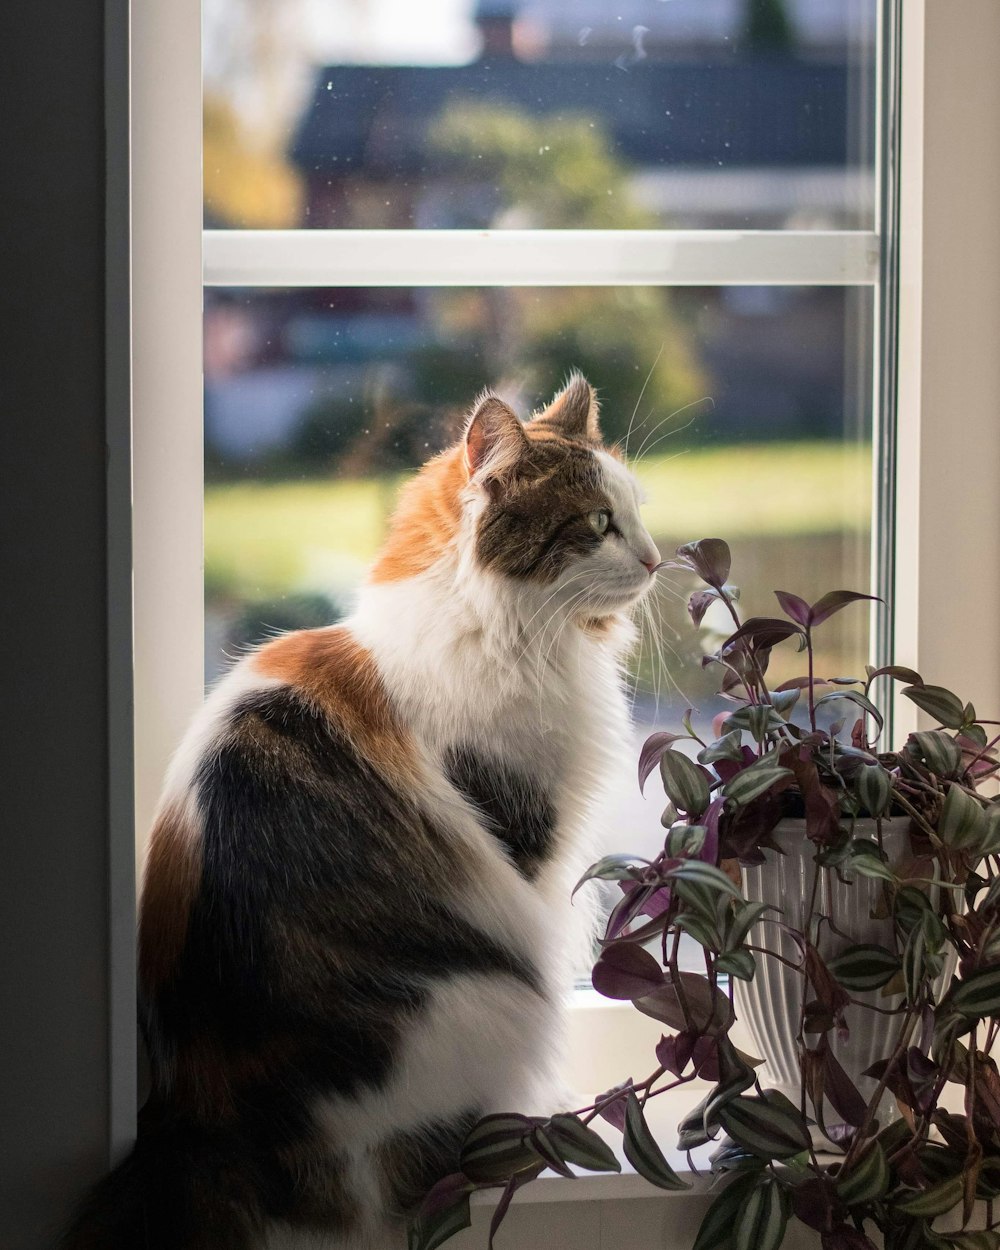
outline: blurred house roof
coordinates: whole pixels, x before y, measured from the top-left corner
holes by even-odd
[[[645,26],[651,43],[663,43],[679,49],[691,45],[721,49],[725,42],[741,38],[747,20],[748,0],[671,0],[667,3],[650,4],[648,0],[618,0],[612,5],[602,0],[483,0],[484,6],[493,12],[502,11],[535,25],[554,43],[577,43],[581,29],[588,30],[590,43],[619,39],[637,24]],[[869,42],[874,38],[878,5],[876,0],[785,0],[785,9],[798,48],[815,54]]]
[[[603,63],[559,61],[525,62],[506,56],[457,67],[383,67],[336,65],[319,70],[311,102],[306,108],[292,142],[290,157],[306,174],[360,171],[385,175],[438,170],[448,163],[428,143],[429,126],[447,105],[463,101],[498,102],[541,116],[583,114],[600,119],[611,134],[617,154],[628,162],[649,168],[676,166],[721,168],[846,166],[856,163],[848,144],[849,69],[845,64],[805,62],[782,56],[705,63],[645,61],[626,66]]]

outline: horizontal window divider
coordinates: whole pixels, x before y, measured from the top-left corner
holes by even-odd
[[[564,286],[874,285],[878,281],[879,243],[877,234],[860,231],[598,230],[206,230],[203,236],[204,282],[217,287],[429,287]]]

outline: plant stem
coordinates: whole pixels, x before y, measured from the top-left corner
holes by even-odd
[[[900,791],[895,789],[895,798],[908,814],[922,829],[930,838],[935,846],[940,848],[942,844],[936,832],[923,816],[905,799]]]
[[[694,1026],[679,970],[678,951],[681,933],[680,929],[674,929],[673,938],[669,960],[667,961],[672,983],[676,991],[684,1019],[686,1030],[693,1030]]]
[[[678,1087],[695,1079],[696,1073],[679,1077],[656,1090],[651,1089],[652,1085],[668,1070],[662,1066],[643,1081],[631,1086],[635,1092],[643,1091],[643,1105],[648,1097],[653,1097]],[[587,1124],[600,1115],[601,1111],[623,1097],[623,1091],[617,1091],[606,1096],[596,1099],[594,1103],[569,1113],[569,1114],[583,1118],[583,1122]]]
[[[801,965],[797,964],[791,960],[769,949],[752,945],[745,944],[743,949],[756,953],[773,958],[790,968],[799,972],[803,972]]]
[[[878,1105],[888,1086],[888,1081],[892,1073],[907,1049],[919,1016],[919,1010],[911,1006],[901,1032],[899,1040],[872,1097],[869,1102],[863,1122],[858,1128],[842,1165],[842,1170],[845,1174],[851,1165],[856,1161],[876,1113]]]
[[[748,682],[744,681],[744,687],[747,691],[751,703],[761,703],[770,702],[770,695],[765,680],[763,670],[753,649],[749,648],[747,653],[752,663],[756,680],[759,685],[759,690],[755,691]],[[734,604],[727,595],[722,596],[737,630],[741,627],[742,623],[736,610]]]
[[[966,773],[977,763],[995,746],[1000,742],[1000,734],[993,738],[995,739],[990,740],[970,762],[966,767]]]
[[[897,1016],[903,1013],[907,1009],[904,1007],[900,1007],[893,1009],[880,1007],[870,1003],[854,998],[850,998],[850,1005],[859,1007],[864,1010],[869,1010],[887,1016]]]
[[[799,1024],[796,1039],[799,1055],[800,1079],[800,1109],[802,1116],[806,1117],[807,1098],[805,1068],[802,1057],[805,1047],[805,1014],[807,995],[803,988],[799,1016]],[[805,927],[806,942],[812,943],[813,938],[812,929],[820,878],[821,866],[815,857],[813,877]]]
[[[811,731],[816,732],[816,717],[814,683],[814,655],[811,626],[806,625],[806,636],[808,663],[808,707]]]

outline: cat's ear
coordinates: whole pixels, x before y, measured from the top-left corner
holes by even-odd
[[[533,424],[550,430],[567,438],[579,441],[600,442],[602,437],[599,425],[599,407],[595,391],[580,372],[574,371],[563,389],[543,411],[533,418]]]
[[[528,449],[528,440],[522,423],[514,411],[497,396],[487,393],[478,400],[466,429],[465,440],[465,456],[470,476],[483,481],[494,478],[515,466]]]

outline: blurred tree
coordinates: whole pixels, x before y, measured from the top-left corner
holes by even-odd
[[[611,141],[600,118],[573,114],[533,115],[512,105],[465,99],[453,101],[430,127],[428,149],[438,155],[443,173],[460,182],[493,183],[497,191],[496,217],[489,224],[536,228],[652,228],[658,224],[654,216],[634,203],[627,194],[625,167],[614,157]]]
[[[302,213],[303,187],[300,175],[285,158],[280,148],[250,136],[226,98],[206,92],[203,109],[203,179],[205,208],[208,215],[228,225],[244,228],[291,228],[298,224]]]
[[[417,366],[421,397],[431,403],[438,394],[450,392],[448,373],[465,378],[473,341],[481,347],[476,354],[493,375],[480,382],[513,383],[541,403],[574,367],[580,368],[605,397],[604,426],[608,439],[623,439],[644,381],[649,377],[637,421],[661,419],[705,394],[706,381],[696,357],[692,332],[675,310],[668,291],[655,287],[618,289],[572,288],[499,288],[484,292],[440,291],[434,296],[445,335]],[[629,196],[626,170],[613,154],[610,138],[600,120],[582,115],[535,116],[512,106],[464,100],[450,103],[433,126],[429,140],[447,172],[475,170],[475,181],[496,186],[495,218],[487,224],[535,228],[640,229],[661,224]]]
[[[795,31],[784,0],[747,0],[742,43],[745,48],[753,51],[786,53],[792,51],[796,42]]]
[[[229,226],[252,228],[279,228],[296,226],[301,218],[303,191],[301,176],[284,156],[290,131],[305,102],[311,82],[311,55],[304,29],[307,7],[302,0],[203,0],[204,147],[204,194],[207,215]]]

